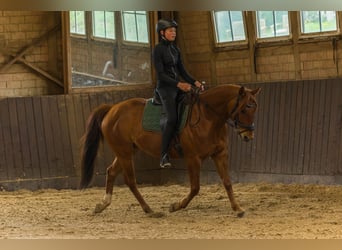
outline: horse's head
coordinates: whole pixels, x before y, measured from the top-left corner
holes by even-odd
[[[260,91],[262,89],[258,88],[253,90],[249,90],[242,86],[239,91],[238,96],[232,100],[229,104],[230,105],[229,110],[231,110],[229,118],[230,118],[229,123],[235,128],[237,132],[244,141],[248,141],[254,139],[254,119],[256,111],[258,106],[256,100],[256,96]]]

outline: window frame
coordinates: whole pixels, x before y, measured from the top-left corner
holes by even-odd
[[[85,38],[87,37],[87,15],[86,11],[78,11],[74,10],[76,11],[69,11],[70,33],[70,35],[74,37]],[[84,22],[84,33],[81,33],[73,32],[71,28],[71,16],[72,12],[75,12],[76,15],[76,12],[83,12]],[[75,27],[77,27],[76,23],[77,23],[76,17],[75,19]]]
[[[243,26],[244,28],[245,40],[231,41],[219,42],[216,28],[216,23],[215,12],[217,11],[211,11],[211,21],[213,32],[214,41],[215,47],[216,48],[220,49],[221,48],[235,49],[240,48],[247,48],[248,46],[248,38],[247,25],[246,20],[247,20],[245,11],[241,11],[242,15]],[[227,12],[230,12],[228,9]]]
[[[265,37],[258,37],[258,24],[259,22],[257,18],[258,18],[257,11],[254,11],[253,14],[253,19],[255,26],[255,37],[256,43],[263,43],[282,42],[286,42],[284,43],[291,41],[293,36],[292,33],[291,27],[292,27],[291,23],[291,19],[289,11],[287,11],[288,15],[288,19],[289,33],[288,35],[279,36]],[[274,12],[277,10],[271,10]]]
[[[79,35],[69,32],[70,37],[76,41],[79,40],[87,41],[97,45],[101,43],[110,46],[115,46],[117,50],[134,48],[132,49],[137,50],[144,50],[149,49],[151,45],[150,28],[150,21],[151,15],[149,11],[145,11],[144,15],[146,19],[146,23],[147,35],[148,43],[124,41],[123,36],[122,15],[121,11],[112,11],[114,15],[115,35],[116,39],[106,38],[94,36],[93,31],[93,11],[84,11],[85,35]],[[134,80],[132,81],[120,80],[114,79],[113,84],[99,85],[94,85],[90,86],[82,85],[83,86],[74,85],[71,78],[69,90],[73,93],[79,93],[93,91],[102,91],[103,88],[110,89],[126,89],[132,86],[138,86],[140,87],[145,86],[149,87],[151,82],[142,82]],[[101,79],[102,78],[106,80],[112,80],[101,76],[97,74],[97,78]],[[67,11],[69,12],[68,16],[69,22],[71,21],[70,16],[71,11]],[[75,73],[81,73],[88,74],[85,72],[81,72],[75,71]],[[72,79],[73,69],[71,69],[71,77]],[[70,23],[68,27],[71,27]]]
[[[91,34],[90,35],[93,40],[96,40],[104,42],[110,42],[112,43],[117,41],[117,37],[116,18],[116,11],[101,11],[104,12],[111,12],[113,13],[114,23],[114,34],[115,38],[114,39],[112,38],[97,36],[94,33],[94,24],[95,26],[94,17],[94,12],[96,11],[91,11],[90,16],[90,21],[91,31],[90,29]]]
[[[340,23],[338,11],[335,11],[336,23],[336,30],[332,31],[321,31],[317,32],[303,33],[302,30],[302,11],[298,11],[297,14],[298,25],[299,33],[299,38],[300,40],[317,39],[328,39],[332,37],[335,37],[340,36]]]
[[[135,22],[137,24],[137,11],[120,11],[121,30],[122,34],[121,36],[122,42],[123,44],[128,45],[147,47],[150,47],[151,42],[150,39],[150,33],[149,20],[149,16],[148,11],[143,11],[145,12],[144,17],[145,15],[146,22],[147,42],[134,41],[130,41],[125,39],[125,31],[126,29],[124,19],[124,12],[134,12]],[[138,33],[138,27],[136,24],[136,33]],[[143,14],[138,14],[138,15],[142,15]]]

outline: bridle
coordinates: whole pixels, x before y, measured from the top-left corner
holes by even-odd
[[[240,121],[239,116],[241,112],[244,112],[245,108],[251,108],[255,107],[255,104],[251,104],[249,103],[244,106],[239,110],[240,103],[242,99],[242,94],[241,96],[240,92],[236,98],[236,102],[233,109],[232,110],[229,114],[228,117],[225,122],[229,125],[235,129],[243,129],[239,131],[239,135],[247,131],[254,131],[255,127],[254,122],[251,124],[246,124]],[[197,88],[193,88],[192,91],[192,95],[194,96],[192,101],[190,104],[190,116],[191,118],[192,108],[195,103],[199,106],[200,102],[202,102],[203,103],[205,108],[209,109],[210,111],[216,115],[221,118],[222,114],[217,113],[217,111],[213,108],[210,105],[199,98],[199,89]],[[200,116],[199,114],[198,118],[195,123],[191,123],[191,120],[189,124],[192,127],[196,126],[199,122],[200,120]],[[235,99],[234,97],[231,101]]]
[[[246,107],[248,108],[252,108],[256,106],[253,104],[249,104],[249,103],[239,110],[238,109],[241,99],[241,94],[239,94],[236,99],[238,99],[237,100],[234,107],[230,113],[228,119],[227,118],[227,123],[232,127],[236,129],[242,128],[244,130],[240,130],[239,133],[239,134],[243,133],[247,131],[254,131],[255,129],[254,121],[252,124],[246,124],[240,121],[239,116],[240,113],[244,111]]]

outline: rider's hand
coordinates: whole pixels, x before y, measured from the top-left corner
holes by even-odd
[[[196,80],[195,83],[194,83],[197,88],[200,88],[201,91],[204,91],[204,84],[203,84]]]
[[[179,82],[177,85],[177,87],[181,89],[181,90],[185,92],[189,92],[191,89],[191,84],[184,82]]]

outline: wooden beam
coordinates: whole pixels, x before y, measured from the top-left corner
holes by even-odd
[[[24,59],[25,58],[19,57],[21,58],[16,58],[18,59],[16,60],[21,62],[33,70],[37,72],[50,80],[59,86],[63,88],[64,88],[64,84],[58,79],[50,75],[50,74],[36,66]]]
[[[27,53],[28,49],[29,50],[36,45],[40,43],[43,39],[47,37],[52,33],[58,30],[60,26],[60,24],[56,25],[56,26],[49,30],[41,36],[39,38],[35,39],[29,44],[21,50],[18,54],[13,57],[13,59],[6,63],[0,70],[1,73],[4,72],[12,65]]]
[[[71,59],[71,52],[70,31],[70,20],[69,11],[62,11],[61,15],[62,23],[62,38],[63,58],[63,70],[64,90],[64,94],[66,94],[71,93],[72,85],[72,81],[71,64],[72,66]]]

